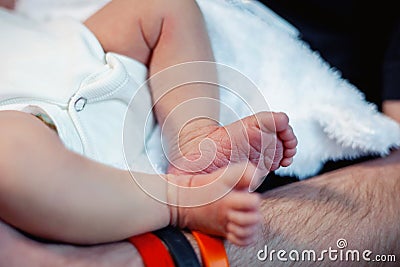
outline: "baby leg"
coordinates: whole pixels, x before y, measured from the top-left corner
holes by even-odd
[[[0,218],[15,227],[40,237],[53,240],[83,244],[89,244],[114,241],[123,239],[135,234],[157,229],[169,225],[169,210],[167,206],[153,199],[143,192],[133,180],[129,172],[112,168],[90,160],[66,149],[60,141],[56,133],[32,115],[15,111],[0,111],[0,123],[2,127],[0,134]],[[166,194],[166,187],[161,185],[157,187],[161,191],[159,195]]]
[[[248,168],[233,166],[208,175],[198,175],[195,179],[185,176],[176,176],[168,175],[169,180],[177,184],[198,188],[215,181],[208,193],[227,195],[219,200],[212,199],[212,203],[195,208],[184,207],[176,209],[164,204],[171,199],[179,200],[178,204],[186,204],[186,200],[202,196],[189,194],[184,191],[168,190],[172,187],[161,176],[138,173],[131,173],[98,163],[67,150],[60,141],[56,133],[34,116],[16,111],[0,111],[0,124],[3,125],[0,138],[0,218],[13,226],[36,236],[48,239],[77,244],[94,244],[122,240],[134,235],[162,228],[173,222],[182,227],[187,227],[225,236],[237,244],[246,244],[254,238],[252,229],[258,220],[258,198],[256,194],[250,195],[247,190],[252,176]],[[153,196],[142,190],[144,185],[152,190]],[[174,212],[179,215],[179,221],[170,217]],[[197,203],[204,203],[202,198]],[[137,181],[142,181],[139,187]]]

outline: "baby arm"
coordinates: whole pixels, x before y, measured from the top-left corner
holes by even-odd
[[[1,157],[0,164],[0,217],[14,226],[37,236],[54,240],[85,244],[92,243],[108,242],[123,239],[133,234],[159,228],[169,224],[169,210],[167,206],[148,196],[136,185],[129,172],[116,169],[97,163],[70,151],[65,148],[54,131],[32,115],[13,111],[0,111],[0,125],[7,125],[1,133],[0,144]],[[159,189],[159,196],[165,195],[167,191],[162,182],[154,188]],[[156,183],[160,180],[148,179]]]

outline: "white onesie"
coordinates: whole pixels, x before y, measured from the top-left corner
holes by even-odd
[[[0,8],[0,31],[1,35],[0,50],[1,59],[0,68],[0,110],[19,110],[35,114],[44,113],[52,120],[62,141],[67,148],[92,159],[119,168],[126,169],[123,150],[123,134],[124,120],[130,100],[147,78],[147,67],[139,62],[124,56],[113,53],[105,53],[95,36],[81,23],[66,18],[42,23],[32,21]],[[152,117],[147,118],[142,112],[136,116],[131,116],[130,138],[137,141],[130,152],[130,159],[143,154],[145,134],[151,133],[155,123]],[[146,90],[140,90],[140,95],[134,105],[140,110],[150,110],[152,105],[150,93]]]

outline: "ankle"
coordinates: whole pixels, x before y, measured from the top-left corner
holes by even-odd
[[[167,174],[166,177],[168,183],[167,192],[167,202],[169,208],[170,218],[170,225],[175,226],[181,226],[180,220],[182,219],[181,213],[183,213],[182,207],[181,207],[183,199],[182,198],[182,191],[186,190],[191,187],[191,183],[193,176],[189,175],[179,175],[181,176],[171,174]]]

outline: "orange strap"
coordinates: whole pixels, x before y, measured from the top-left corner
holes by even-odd
[[[174,262],[172,258],[167,249],[160,239],[155,235],[151,233],[146,233],[136,236],[134,236],[128,239],[130,243],[134,245],[140,254],[144,263],[145,267],[175,267]]]
[[[200,232],[196,231],[191,231],[197,242],[199,246],[203,265],[205,267],[229,267],[229,263],[228,259],[222,239],[216,237],[210,236]]]

